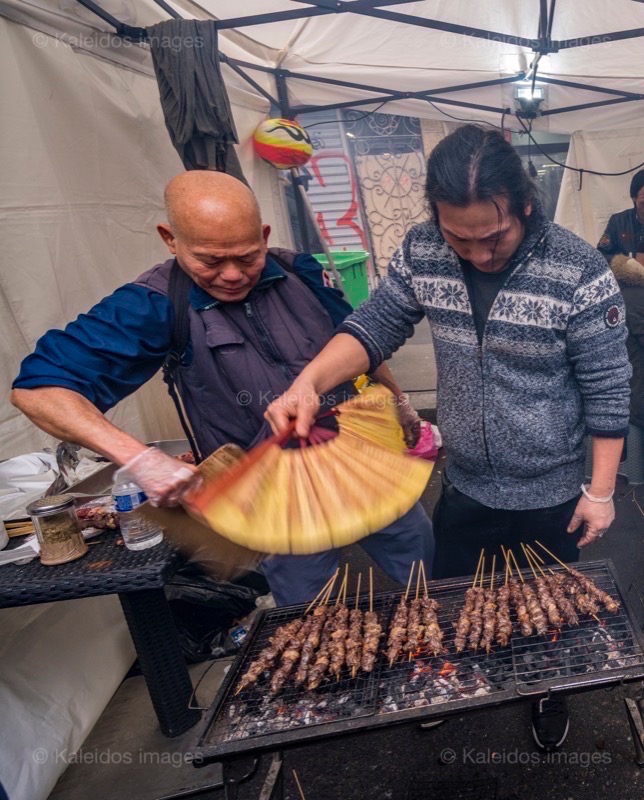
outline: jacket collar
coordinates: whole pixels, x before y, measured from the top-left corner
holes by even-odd
[[[266,288],[281,279],[287,277],[285,270],[275,261],[271,258],[267,256],[265,265],[262,271],[258,282],[249,294],[249,296],[258,290]],[[203,311],[226,304],[223,302],[213,297],[200,287],[193,283],[190,290],[189,300],[192,307],[197,311]]]

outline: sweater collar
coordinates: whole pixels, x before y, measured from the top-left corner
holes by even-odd
[[[264,268],[261,273],[259,281],[251,291],[252,292],[268,287],[278,280],[287,277],[287,274],[279,264],[271,258],[267,256]],[[193,283],[191,287],[189,297],[191,306],[197,311],[203,311],[220,306],[226,303],[215,298],[200,287]]]

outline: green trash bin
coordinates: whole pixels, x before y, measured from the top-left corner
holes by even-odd
[[[370,253],[363,251],[342,251],[331,253],[334,263],[341,276],[348,300],[355,309],[369,296],[369,289],[367,269],[367,260]],[[326,254],[313,254],[315,258],[325,269],[329,269],[329,264]],[[329,273],[333,279],[333,273],[329,270]]]

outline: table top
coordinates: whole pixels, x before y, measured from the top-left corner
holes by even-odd
[[[34,604],[61,600],[119,593],[126,593],[163,587],[184,561],[180,553],[166,541],[142,551],[132,551],[123,546],[119,531],[107,531],[88,542],[89,550],[84,556],[68,563],[54,566],[43,566],[37,558],[24,565],[12,564],[0,566],[0,608]]]

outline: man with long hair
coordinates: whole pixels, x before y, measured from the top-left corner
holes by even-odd
[[[618,286],[604,258],[580,238],[547,220],[535,189],[515,149],[497,132],[466,124],[445,138],[433,151],[427,163],[426,195],[433,219],[412,228],[391,261],[388,274],[373,296],[339,326],[333,339],[268,410],[266,415],[275,430],[284,430],[290,418],[297,418],[296,434],[305,436],[316,412],[315,398],[337,383],[383,362],[412,335],[414,326],[426,315],[432,329],[438,373],[438,418],[447,457],[441,497],[433,514],[436,544],[433,578],[474,574],[482,547],[501,564],[501,545],[512,548],[539,539],[564,562],[577,561],[580,549],[603,536],[615,517],[612,498],[624,435],[627,431],[630,369],[625,344],[624,306]],[[569,725],[562,704],[547,700],[536,707],[533,728],[537,743],[548,750],[562,744]],[[584,485],[585,436],[592,436],[593,470],[591,484]]]

